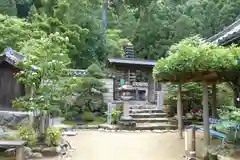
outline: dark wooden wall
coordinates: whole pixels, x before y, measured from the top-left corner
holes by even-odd
[[[6,62],[2,62],[0,65],[0,108],[1,110],[6,108],[7,109],[12,109],[12,100],[13,100],[17,97],[21,96],[25,94],[25,90],[23,85],[17,83],[17,81],[15,77],[15,74],[20,71],[20,70],[14,67]]]

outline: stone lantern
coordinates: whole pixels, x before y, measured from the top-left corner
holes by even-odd
[[[121,127],[128,128],[134,128],[136,125],[136,123],[131,116],[129,116],[130,107],[128,101],[129,101],[134,97],[133,94],[133,92],[134,94],[136,89],[133,87],[128,83],[125,84],[119,88],[118,89],[120,92],[121,90],[121,96],[120,96],[122,101],[124,102],[123,109],[123,115],[120,119],[120,124],[123,126]]]

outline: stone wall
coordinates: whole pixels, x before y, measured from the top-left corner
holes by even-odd
[[[17,126],[18,125],[26,123],[31,123],[31,120],[33,116],[33,114],[29,112],[13,111],[0,111],[0,126],[5,126],[9,128],[13,128]]]

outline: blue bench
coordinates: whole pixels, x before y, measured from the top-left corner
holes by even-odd
[[[210,136],[211,135],[221,139],[222,141],[221,143],[223,144],[223,140],[225,139],[226,135],[224,134],[211,129],[209,129]],[[198,131],[203,132],[204,132],[204,129],[202,128],[197,128]]]

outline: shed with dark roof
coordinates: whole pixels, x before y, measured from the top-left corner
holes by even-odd
[[[18,83],[15,77],[15,74],[21,70],[15,66],[16,62],[24,59],[24,56],[21,54],[15,51],[10,48],[6,48],[0,57],[0,109],[11,109],[12,111],[12,100],[13,100],[17,97],[25,95],[25,87],[21,84]]]

